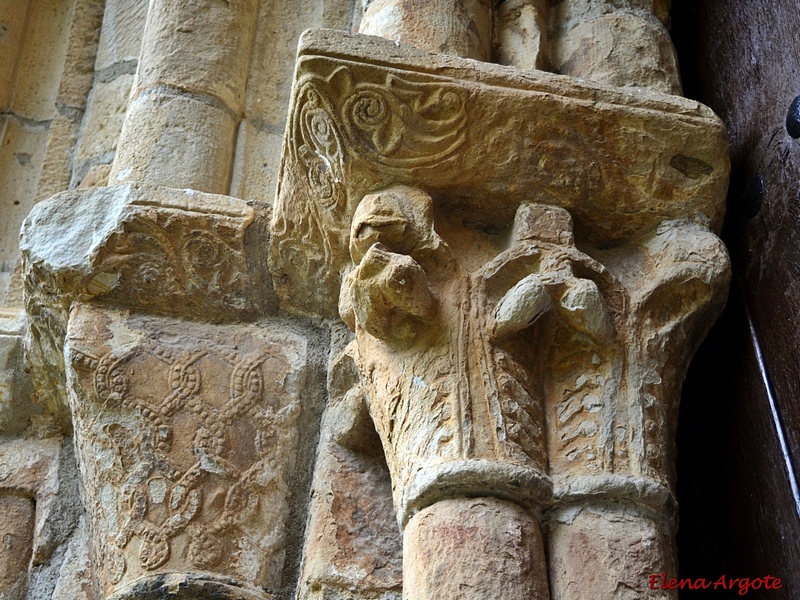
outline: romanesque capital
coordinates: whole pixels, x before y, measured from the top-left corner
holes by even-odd
[[[706,107],[679,97],[598,86],[542,72],[527,72],[425,52],[367,36],[316,30],[301,40],[286,137],[281,181],[273,219],[270,263],[281,308],[303,315],[342,319],[355,335],[346,352],[359,374],[352,397],[365,405],[381,441],[391,477],[395,511],[404,534],[404,598],[452,598],[452,590],[436,583],[435,571],[448,568],[472,590],[471,575],[491,563],[490,547],[515,543],[499,539],[497,531],[476,534],[484,542],[448,545],[447,557],[430,562],[445,532],[486,512],[513,530],[530,530],[529,542],[516,547],[520,577],[508,574],[502,590],[476,587],[474,597],[579,599],[590,593],[578,585],[589,568],[602,570],[609,596],[620,583],[644,591],[645,573],[672,569],[675,516],[673,439],[679,391],[690,357],[723,305],[729,279],[728,253],[715,234],[721,223],[729,167],[724,127]],[[631,523],[611,535],[619,548],[647,542],[654,552],[624,561],[625,569],[608,568],[581,554],[577,538],[617,521]],[[543,536],[549,547],[549,575],[544,572]]]
[[[171,594],[173,589],[192,597],[266,600],[284,585],[299,531],[290,497],[304,494],[306,464],[320,410],[316,393],[319,368],[309,328],[274,319],[264,289],[269,287],[246,251],[246,237],[253,234],[256,211],[245,202],[232,197],[144,185],[122,185],[60,194],[36,206],[23,229],[26,305],[31,328],[25,341],[33,370],[34,396],[43,406],[40,426],[69,430],[74,437],[81,495],[90,530],[91,572],[103,598],[122,600]]]

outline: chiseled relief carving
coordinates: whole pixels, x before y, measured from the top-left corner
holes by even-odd
[[[339,243],[348,236],[349,224],[338,219],[342,213],[352,212],[360,197],[351,183],[353,168],[366,168],[386,176],[417,168],[430,169],[458,159],[457,151],[465,142],[467,121],[466,96],[458,86],[407,78],[398,73],[378,73],[376,81],[357,81],[355,73],[348,67],[339,67],[327,76],[310,74],[295,83],[295,101],[290,112],[287,133],[295,140],[286,150],[298,169],[283,174],[296,182],[294,187],[306,187],[316,202],[309,204],[294,202],[290,196],[286,201],[293,204],[293,211],[276,213],[273,229],[282,238],[287,238],[281,252],[308,276],[328,282],[332,276],[327,266],[336,261]]]
[[[365,197],[354,215],[349,249],[355,266],[345,281],[339,305],[344,320],[356,333],[359,366],[370,397],[371,412],[386,449],[395,487],[396,504],[401,514],[427,496],[459,490],[469,495],[481,491],[540,506],[549,500],[545,379],[552,346],[544,331],[531,326],[544,316],[568,338],[578,338],[592,358],[595,346],[605,348],[613,342],[624,307],[624,293],[618,281],[600,264],[575,248],[569,214],[561,208],[526,203],[519,208],[506,250],[470,273],[434,229],[432,198],[423,191],[400,186]],[[581,398],[592,418],[575,424],[567,396],[559,408],[562,415],[556,436],[561,450],[569,453],[579,432],[590,437],[602,429],[597,406]]]
[[[366,196],[356,210],[349,239],[353,267],[344,282],[339,304],[342,317],[356,334],[354,353],[370,403],[370,412],[385,447],[401,521],[412,511],[440,496],[491,493],[531,506],[547,506],[552,476],[559,496],[568,497],[574,479],[615,474],[625,477],[643,477],[666,492],[672,482],[664,457],[668,454],[678,390],[686,364],[685,355],[701,339],[695,322],[721,303],[727,279],[727,255],[717,237],[698,225],[667,221],[644,240],[606,253],[612,270],[575,247],[570,214],[562,208],[537,204],[521,204],[503,249],[486,263],[467,270],[471,257],[456,254],[435,230],[432,197],[418,189],[400,186]],[[624,282],[615,275],[623,261],[630,268]]]
[[[522,72],[497,65],[430,54],[378,38],[331,31],[309,31],[301,38],[292,99],[288,118],[281,176],[273,216],[269,261],[278,297],[288,311],[307,316],[334,316],[341,277],[350,260],[347,248],[353,214],[364,195],[400,184],[421,188],[456,210],[468,211],[471,222],[491,230],[506,227],[520,204],[533,202],[561,206],[572,215],[577,239],[598,248],[621,245],[641,237],[667,219],[708,218],[711,230],[720,226],[729,165],[724,150],[728,141],[720,121],[706,107],[678,97],[638,94],[576,82],[541,71]]]
[[[67,345],[71,399],[86,502],[92,517],[100,578],[107,593],[121,588],[138,577],[157,572],[206,572],[232,577],[249,586],[273,586],[279,581],[284,557],[284,529],[289,510],[287,478],[294,465],[301,391],[305,374],[305,341],[298,335],[250,326],[194,326],[164,318],[131,317],[124,313],[81,305],[72,310]]]
[[[26,339],[26,350],[38,396],[44,400],[46,414],[53,415],[56,427],[70,423],[64,395],[63,344],[71,302],[97,300],[161,314],[186,315],[196,319],[205,317],[215,322],[242,319],[255,311],[252,290],[257,287],[245,261],[244,234],[254,219],[254,210],[241,200],[218,195],[132,184],[103,188],[81,189],[61,193],[35,206],[23,227],[21,241],[25,280],[26,311],[32,333]]]

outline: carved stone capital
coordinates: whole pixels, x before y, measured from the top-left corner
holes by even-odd
[[[298,314],[332,319],[337,311],[356,336],[348,351],[361,377],[352,395],[364,398],[386,455],[399,523],[422,527],[403,556],[410,569],[437,543],[425,524],[458,522],[471,511],[464,498],[491,497],[525,507],[537,528],[540,512],[551,510],[551,566],[567,564],[573,578],[586,569],[573,548],[587,523],[625,518],[631,526],[615,540],[623,548],[639,527],[659,543],[651,558],[635,564],[636,570],[672,565],[671,540],[674,524],[674,435],[679,391],[689,359],[724,303],[730,275],[728,254],[714,232],[721,224],[729,169],[726,132],[718,118],[703,105],[673,96],[593,85],[548,73],[528,72],[423,52],[372,37],[314,30],[301,39],[271,241],[270,264],[280,305]],[[411,599],[428,585],[424,568],[403,595]],[[556,599],[577,598],[563,580],[552,588]],[[612,590],[624,575],[612,571],[604,581]]]
[[[295,520],[289,498],[304,493],[305,469],[299,462],[308,453],[320,407],[310,392],[319,369],[309,343],[316,335],[299,325],[272,318],[256,325],[253,321],[270,317],[270,284],[247,248],[265,232],[254,222],[257,212],[243,201],[224,196],[150,186],[124,185],[62,193],[35,207],[23,229],[26,306],[31,331],[26,342],[37,398],[46,402],[41,427],[74,431],[83,501],[91,526],[92,561],[103,598],[118,599],[160,597],[177,589],[194,597],[264,600],[284,585],[285,569],[292,569]]]
[[[713,230],[721,225],[729,169],[727,133],[718,118],[706,106],[680,97],[593,85],[542,71],[529,71],[432,54],[375,37],[324,30],[306,31],[300,42],[277,201],[273,217],[270,262],[279,299],[286,310],[306,315],[335,317],[340,280],[349,263],[349,232],[354,212],[365,195],[400,183],[418,187],[433,195],[437,207],[489,232],[508,227],[520,203],[532,202],[562,206],[573,216],[576,238],[597,247],[616,246],[644,235],[666,219],[689,218],[707,222]]]
[[[26,312],[31,332],[27,340],[28,359],[32,365],[36,399],[46,404],[44,412],[53,418],[52,428],[68,428],[62,351],[69,309],[73,302],[93,300],[137,310],[214,321],[251,320],[259,311],[261,303],[253,294],[259,286],[244,253],[244,235],[254,218],[254,210],[239,199],[199,192],[138,185],[123,185],[65,192],[37,205],[23,225],[21,242],[24,270]]]
[[[285,552],[290,489],[297,456],[301,402],[309,370],[306,338],[277,327],[195,324],[167,317],[150,317],[78,303],[71,312],[65,349],[70,398],[85,504],[91,519],[98,578],[107,597],[138,598],[146,588],[163,584],[165,574],[204,595],[228,588],[229,597],[253,599],[270,597],[261,590],[280,588]]]

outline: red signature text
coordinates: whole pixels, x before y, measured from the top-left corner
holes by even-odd
[[[676,590],[680,589],[697,590],[703,589],[726,590],[737,590],[738,594],[743,596],[754,590],[777,590],[783,587],[781,579],[771,575],[755,578],[731,578],[723,575],[716,579],[694,578],[696,579],[686,578],[681,579],[675,578],[668,578],[666,573],[649,575],[649,589],[654,590]]]

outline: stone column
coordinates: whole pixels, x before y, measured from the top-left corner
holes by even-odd
[[[109,184],[139,182],[216,193],[227,193],[230,181],[237,126],[244,107],[245,92],[256,19],[258,0],[237,0],[229,2],[215,0],[189,1],[155,0],[150,3],[136,80],[109,180]]]
[[[648,596],[649,574],[673,568],[674,486],[674,430],[680,383],[691,355],[723,303],[729,276],[728,254],[713,232],[721,225],[729,166],[725,129],[709,109],[681,98],[647,93],[635,94],[537,72],[524,76],[506,67],[431,54],[376,38],[319,30],[301,39],[279,191],[272,225],[270,265],[281,306],[302,315],[333,318],[337,312],[356,335],[347,351],[359,371],[353,397],[363,397],[387,458],[397,519],[404,530],[404,597],[409,598],[552,598],[571,600],[618,595]],[[542,560],[540,516],[549,534],[549,587]]]
[[[410,520],[404,531],[404,553],[412,559],[403,562],[404,598],[434,600],[469,599],[535,600],[549,598],[542,537],[538,521],[517,504],[492,497],[443,500],[423,509]]]
[[[432,0],[424,2],[409,0],[371,0],[366,8],[359,31],[365,34],[379,36],[432,52],[448,54],[484,61],[491,61],[492,39],[492,4],[490,0]]]
[[[649,586],[650,576],[666,572],[672,577],[677,576],[674,546],[672,536],[675,522],[667,520],[661,511],[628,501],[612,500],[608,497],[594,502],[588,501],[565,506],[552,510],[549,516],[548,549],[553,598],[561,600],[583,600],[587,598],[602,598],[627,597],[654,600],[674,599],[676,594],[668,590],[652,590]]]

